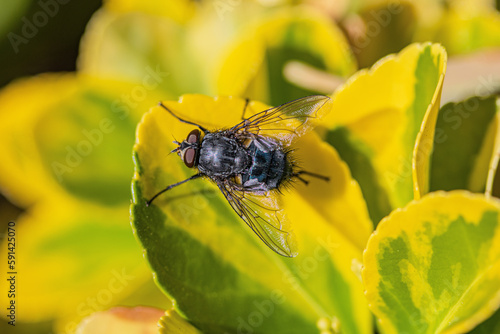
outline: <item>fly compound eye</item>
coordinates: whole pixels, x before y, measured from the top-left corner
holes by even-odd
[[[187,148],[184,153],[184,159],[183,157],[184,162],[187,167],[191,168],[194,166],[195,162],[196,155],[196,151],[195,149],[190,147],[191,148]]]
[[[193,129],[188,135],[186,141],[191,144],[194,144],[199,142],[200,136],[200,131],[197,129]]]

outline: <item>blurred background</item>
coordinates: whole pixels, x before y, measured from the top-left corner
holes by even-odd
[[[130,182],[133,171],[131,153],[136,125],[143,113],[160,100],[175,99],[186,93],[248,97],[273,105],[314,93],[330,94],[359,69],[367,68],[386,55],[397,52],[413,42],[429,41],[443,43],[450,57],[441,102],[460,101],[475,95],[486,96],[496,94],[500,86],[500,0],[433,0],[411,1],[360,0],[187,0],[147,1],[3,0],[0,15],[0,155],[0,234],[5,235],[8,221],[15,221],[18,235],[17,253],[20,291],[15,331],[2,320],[0,328],[1,333],[72,333],[81,320],[92,313],[118,305],[145,305],[166,309],[171,304],[155,286],[129,226]],[[291,44],[279,32],[282,26],[296,24],[302,44]],[[0,272],[4,273],[7,245],[2,242]],[[0,293],[3,300],[7,286],[1,282]]]
[[[3,65],[0,75],[0,84],[3,88],[14,79],[48,72],[75,71],[80,40],[87,24],[93,13],[102,5],[102,1],[92,0],[81,2],[75,1],[59,7],[58,13],[48,20],[46,25],[39,29],[35,36],[27,43],[20,39],[19,44],[11,41],[17,41],[13,34],[9,40],[8,33],[14,33],[22,39],[23,18],[32,18],[41,8],[37,1],[22,0],[14,2],[2,1],[2,11],[0,15],[0,30],[1,34],[0,49],[0,60]],[[12,205],[2,194],[0,198],[0,210],[2,217],[2,221],[16,218],[23,209]],[[18,53],[16,49],[12,45],[18,45]]]

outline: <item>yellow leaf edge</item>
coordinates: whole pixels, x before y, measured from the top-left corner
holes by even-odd
[[[500,115],[497,110],[497,112],[495,116],[493,127],[495,132],[494,136],[494,146],[492,152],[492,156],[490,162],[488,174],[487,176],[485,192],[486,196],[490,196],[492,195],[495,179],[500,162],[500,154],[498,153],[500,150]],[[499,101],[497,98],[497,109],[499,108]]]
[[[374,64],[370,68],[366,68],[359,70],[352,75],[336,90],[330,95],[333,101],[335,109],[337,103],[336,101],[338,97],[344,94],[360,81],[366,78],[375,76],[380,69],[388,65],[387,64],[391,62],[399,62],[417,49],[422,50],[426,47],[430,46],[433,48],[445,49],[439,43],[427,42],[416,42],[407,46],[399,52],[389,54],[381,58]],[[323,121],[324,126],[331,128],[336,126],[350,124],[352,120],[338,122],[338,114],[331,112]],[[368,116],[370,113],[360,115],[359,118]],[[438,98],[435,95],[434,98]],[[444,55],[446,58],[446,53]],[[444,80],[443,76],[442,80]]]
[[[412,167],[414,199],[418,199],[428,192],[429,184],[429,177],[430,157],[432,152],[434,137],[435,126],[440,108],[440,104],[442,89],[446,71],[447,63],[447,54],[445,48],[439,44],[434,44],[433,48],[437,49],[443,57],[440,69],[441,73],[432,99],[426,111],[418,134],[417,135],[412,158]]]
[[[158,334],[201,334],[201,332],[193,326],[187,321],[183,318],[173,309],[166,310],[164,317],[163,315],[158,322],[158,328],[159,326]]]

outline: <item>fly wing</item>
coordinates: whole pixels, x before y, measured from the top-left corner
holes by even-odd
[[[287,257],[295,257],[298,253],[294,250],[295,246],[293,234],[285,229],[284,223],[287,222],[286,218],[278,205],[276,196],[271,194],[264,196],[260,196],[243,191],[237,188],[230,182],[219,183],[218,186],[233,209],[247,224],[269,248],[281,255]]]
[[[239,131],[248,132],[259,135],[275,137],[280,141],[287,145],[291,144],[294,140],[313,129],[318,122],[331,108],[331,99],[323,95],[314,95],[295,100],[276,107],[265,110],[252,116],[231,128],[230,131],[238,132]]]

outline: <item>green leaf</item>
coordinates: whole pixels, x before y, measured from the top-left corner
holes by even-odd
[[[401,207],[413,199],[414,193],[413,177],[420,171],[412,169],[415,165],[424,170],[421,174],[425,174],[426,160],[414,164],[414,159],[422,158],[421,154],[414,156],[418,148],[417,136],[423,123],[434,129],[433,124],[439,105],[439,100],[446,63],[446,52],[440,45],[427,43],[410,45],[398,54],[389,56],[381,60],[368,71],[364,69],[355,75],[340,89],[333,96],[333,112],[328,115],[324,123],[327,130],[324,135],[327,142],[337,149],[342,159],[347,162],[355,179],[359,182],[368,206],[372,221],[376,224],[394,208]],[[425,138],[432,138],[433,133]]]
[[[64,189],[75,196],[107,205],[112,205],[128,202],[130,192],[126,180],[130,177],[133,168],[130,159],[130,149],[134,141],[135,125],[138,119],[139,106],[156,101],[154,91],[141,101],[135,101],[131,107],[121,98],[126,94],[133,96],[135,86],[120,84],[113,82],[86,81],[80,80],[78,90],[69,96],[54,103],[49,111],[44,110],[34,128],[34,135],[44,166]]]
[[[3,89],[0,94],[0,98],[2,122],[0,122],[0,130],[2,137],[0,144],[0,150],[5,160],[10,162],[5,164],[0,164],[0,181],[4,190],[4,194],[8,194],[10,200],[18,205],[27,206],[41,199],[56,195],[62,192],[58,183],[44,166],[33,134],[35,124],[42,113],[48,110],[61,99],[71,96],[76,88],[76,81],[73,75],[59,75],[53,74],[15,81]],[[25,99],[28,94],[31,99]],[[59,94],[52,94],[55,90]],[[13,110],[20,110],[17,112],[10,112]]]
[[[18,23],[21,18],[23,13],[29,8],[31,1],[27,0],[19,0],[21,1],[7,2],[3,3],[2,10],[0,13],[0,36],[5,37],[12,38],[14,37],[9,37],[9,31],[14,25]],[[23,38],[22,35],[18,37]]]
[[[0,145],[1,154],[9,163],[1,164],[1,187],[17,202],[30,207],[25,214],[16,220],[18,237],[23,246],[16,249],[20,285],[23,291],[16,298],[19,304],[17,321],[22,322],[53,322],[59,332],[72,331],[81,318],[101,309],[126,301],[130,295],[144,290],[145,284],[150,278],[150,273],[144,264],[128,223],[128,205],[119,205],[109,208],[94,204],[127,204],[130,194],[127,185],[131,175],[130,147],[134,139],[134,125],[139,117],[136,109],[123,103],[122,94],[129,94],[136,86],[66,74],[46,74],[14,82],[1,91],[0,102],[3,106],[0,127],[3,136]],[[80,164],[69,166],[75,172],[63,174],[63,182],[59,184],[53,162],[67,163],[65,154],[68,148],[78,150],[84,141],[92,144],[92,152],[81,156]],[[114,131],[104,132],[99,123],[106,118],[114,121]],[[7,238],[1,246],[1,258],[6,264]],[[150,295],[142,294],[141,303],[158,302]],[[151,105],[146,97],[143,101],[136,101],[138,109],[144,104]],[[158,97],[152,91],[149,96],[155,101]],[[62,152],[60,160],[56,160],[56,152]],[[2,298],[2,308],[9,299]],[[7,281],[1,280],[3,290]],[[91,133],[91,140],[84,132]],[[81,201],[82,197],[91,201]]]
[[[234,212],[216,186],[206,180],[196,180],[175,188],[157,198],[151,207],[146,206],[146,200],[168,185],[186,179],[197,171],[188,169],[179,158],[167,153],[176,147],[172,140],[185,138],[194,127],[177,121],[162,108],[156,107],[144,116],[138,128],[134,156],[136,171],[132,185],[133,194],[132,221],[136,235],[141,243],[159,286],[173,300],[177,310],[204,333],[213,333],[257,330],[261,333],[304,333],[317,331],[316,324],[320,319],[336,317],[345,333],[370,333],[371,322],[358,275],[362,246],[370,232],[370,225],[359,189],[349,176],[347,169],[329,146],[320,142],[317,136],[305,138],[307,150],[300,149],[305,157],[321,157],[311,163],[331,177],[339,176],[339,182],[320,186],[321,180],[312,180],[309,186],[318,197],[330,198],[337,208],[343,204],[361,211],[354,214],[341,210],[348,218],[343,226],[326,219],[332,214],[328,211],[321,212],[319,208],[326,207],[326,201],[318,203],[304,200],[301,190],[283,196],[283,204],[296,233],[299,255],[292,259],[283,257],[270,250],[244,223]],[[227,127],[240,121],[244,100],[220,97],[215,99],[198,95],[184,95],[179,102],[168,101],[162,102],[183,118],[196,122],[210,129]],[[356,243],[347,236],[347,223],[359,227]],[[254,112],[266,109],[265,105],[251,101],[249,108]],[[324,165],[325,161],[331,162],[333,166]]]
[[[41,76],[17,81],[5,88],[0,96],[0,101],[5,108],[0,128],[4,136],[0,144],[3,153],[11,162],[0,167],[2,184],[15,201],[25,205],[54,196],[65,196],[69,193],[80,198],[109,205],[129,202],[130,191],[127,185],[133,168],[130,158],[130,148],[134,143],[135,125],[143,111],[158,100],[160,95],[156,90],[148,90],[146,87],[73,75],[46,74]],[[136,90],[144,90],[146,95],[135,96]],[[25,96],[30,96],[28,102]]]
[[[473,97],[459,103],[448,103],[440,109],[436,125],[430,173],[430,191],[439,190],[465,189],[475,192],[484,192],[491,161],[495,153],[495,139],[497,135],[496,102],[497,98],[493,96],[488,98]]]
[[[378,319],[380,329],[385,333],[459,333],[468,331],[493,314],[500,305],[500,201],[463,191],[455,191],[450,193],[438,192],[429,194],[418,201],[412,202],[402,210],[395,211],[380,223],[376,232],[370,238],[364,256],[363,280],[371,309]]]

